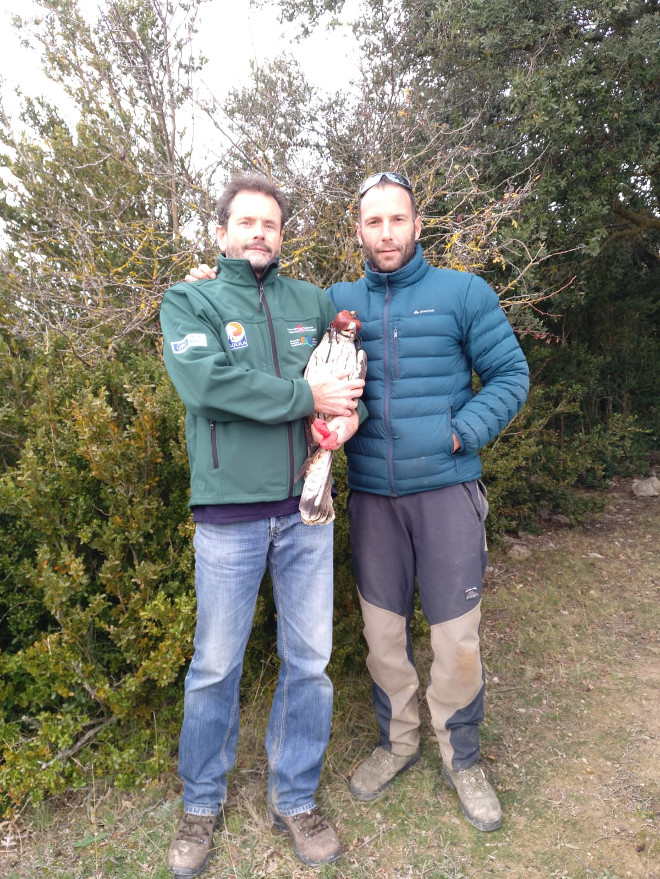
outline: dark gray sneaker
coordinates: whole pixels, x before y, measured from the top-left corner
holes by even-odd
[[[446,782],[457,791],[461,805],[463,813],[471,824],[480,831],[492,831],[498,829],[502,822],[502,811],[496,794],[486,778],[483,769],[475,764],[465,770],[455,771],[443,764],[442,769],[442,775]]]
[[[301,861],[309,866],[315,867],[336,861],[341,857],[341,847],[337,834],[330,824],[325,820],[317,808],[289,817],[279,815],[269,806],[268,815],[273,825],[278,831],[289,834],[296,854]]]
[[[398,774],[407,770],[417,763],[419,759],[419,752],[406,756],[400,756],[393,754],[378,746],[369,757],[358,766],[350,780],[349,787],[350,793],[360,801],[371,801],[382,794]]]
[[[204,869],[208,863],[213,837],[213,832],[217,824],[218,816],[201,816],[188,813],[184,813],[181,819],[169,849],[167,865],[169,869],[177,879],[190,879],[199,875]]]

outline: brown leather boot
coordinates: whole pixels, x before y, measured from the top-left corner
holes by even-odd
[[[310,866],[314,867],[333,862],[339,859],[341,855],[341,849],[338,837],[335,831],[322,816],[317,807],[313,809],[290,817],[282,816],[269,809],[269,816],[275,828],[282,832],[290,835],[295,853],[302,862]]]
[[[204,869],[208,863],[213,837],[213,833],[218,819],[218,815],[202,816],[184,812],[169,849],[167,866],[176,879],[190,879],[199,875]]]

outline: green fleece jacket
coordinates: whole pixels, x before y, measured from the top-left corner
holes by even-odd
[[[280,277],[274,264],[257,280],[247,260],[219,257],[217,279],[177,284],[165,293],[161,307],[165,366],[186,408],[186,435],[191,477],[190,505],[262,502],[280,500],[301,494],[302,480],[294,481],[306,456],[304,417],[313,414],[313,395],[303,373],[310,355],[337,312],[324,292],[310,283]]]

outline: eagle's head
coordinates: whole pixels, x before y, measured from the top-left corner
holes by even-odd
[[[351,332],[358,333],[361,329],[362,325],[357,316],[357,311],[341,310],[330,325],[340,332]]]

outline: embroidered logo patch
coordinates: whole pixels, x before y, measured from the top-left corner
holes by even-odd
[[[237,321],[232,321],[226,324],[226,331],[230,349],[234,350],[248,347],[245,330],[242,324]]]
[[[312,336],[301,335],[299,338],[290,339],[290,346],[293,347],[307,346],[315,349],[317,342],[316,337]]]
[[[315,349],[317,342],[317,337],[311,334],[315,332],[315,326],[306,326],[300,323],[299,323],[294,327],[287,327],[290,336],[294,336],[297,338],[290,338],[290,346],[293,347],[307,346]]]
[[[288,333],[291,335],[305,334],[314,332],[315,328],[314,326],[306,326],[300,323],[299,323],[294,327],[288,327]]]
[[[207,347],[207,338],[205,333],[191,333],[186,335],[182,340],[171,342],[171,347],[174,354],[181,354],[191,347]]]
[[[474,600],[478,598],[479,594],[479,591],[477,587],[472,587],[465,590],[465,597],[466,601]]]

